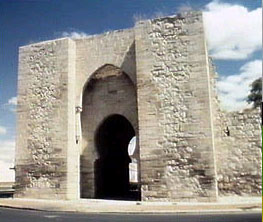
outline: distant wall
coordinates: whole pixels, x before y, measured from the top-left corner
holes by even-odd
[[[237,195],[248,196],[261,196],[262,178],[262,150],[261,127],[261,118],[259,109],[252,110],[247,110],[240,112],[221,113],[221,134],[218,138],[219,144],[216,151],[217,163],[218,182],[219,196],[225,196]]]
[[[15,183],[13,182],[0,182],[0,198],[6,198],[13,197],[14,191],[14,187]]]
[[[222,110],[217,94],[216,82],[217,76],[212,60],[210,60],[210,80],[212,91],[212,105],[214,132],[217,176],[218,192],[219,197],[240,195],[239,196],[261,196],[262,178],[262,148],[261,125],[261,113],[260,109],[249,109],[241,111],[231,112],[227,112]]]

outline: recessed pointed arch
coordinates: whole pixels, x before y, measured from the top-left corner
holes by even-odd
[[[108,78],[109,77],[124,75],[128,78],[135,88],[136,86],[135,77],[134,75],[136,74],[132,73],[126,72],[120,68],[112,64],[104,64],[95,70],[87,79],[84,83],[82,88],[81,97],[80,96],[81,101],[80,104],[82,103],[82,99],[87,86],[90,86],[95,80]]]
[[[129,160],[128,151],[128,145],[132,137],[138,135],[137,99],[136,88],[129,76],[119,68],[110,64],[105,64],[94,72],[87,81],[83,89],[81,123],[82,138],[81,163],[81,196],[84,198],[99,198],[122,199],[130,199],[129,182],[129,161],[124,161],[123,165],[120,161],[124,159]],[[112,176],[118,179],[117,172],[118,166],[122,176],[119,176],[119,180],[112,184],[102,181],[110,181],[107,177],[108,173],[103,172],[110,168],[113,170]],[[118,132],[124,133],[121,137],[127,139],[120,139],[116,146],[118,151],[115,151],[110,144],[116,140]],[[108,164],[110,159],[118,155],[121,157],[114,162],[120,162],[120,165]],[[103,122],[104,124],[103,131],[97,132]],[[98,184],[105,184],[104,188],[99,188]],[[104,152],[109,152],[112,154],[107,156]],[[107,190],[108,183],[111,189]],[[119,194],[117,190],[122,190]],[[105,136],[109,133],[109,137]]]

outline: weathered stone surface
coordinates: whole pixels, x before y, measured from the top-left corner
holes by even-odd
[[[222,118],[221,137],[219,137],[220,146],[218,148],[216,158],[217,156],[218,187],[219,191],[219,195],[231,195],[254,196],[258,196],[261,194],[262,180],[262,158],[261,160],[262,152],[260,109],[254,110],[246,110],[242,112],[222,113]]]
[[[221,111],[219,101],[216,95],[216,89],[215,85],[217,76],[211,61],[210,62],[210,72],[212,91],[213,117],[216,153],[215,151],[217,174],[218,190],[219,196],[233,196],[237,195],[246,196],[261,196],[262,178],[262,148],[261,125],[260,109],[249,109],[241,111],[231,112]]]
[[[261,152],[259,115],[254,111],[239,113],[224,113],[219,108],[215,87],[215,74],[207,53],[201,12],[190,12],[181,15],[138,22],[133,29],[124,30],[78,39],[60,39],[21,47],[19,53],[18,128],[16,154],[16,197],[63,199],[94,198],[97,189],[95,182],[96,173],[95,164],[99,157],[95,138],[100,125],[111,115],[121,115],[131,124],[137,139],[136,159],[138,163],[138,178],[142,201],[213,201],[220,195],[260,195],[261,187]]]
[[[20,197],[24,196],[29,197],[49,198],[51,195],[56,198],[68,198],[69,192],[67,189],[68,184],[67,175],[71,170],[68,166],[68,157],[72,158],[67,150],[74,135],[68,135],[74,133],[74,129],[70,129],[70,123],[66,120],[74,108],[74,104],[69,104],[71,97],[70,93],[74,82],[74,70],[72,70],[68,61],[71,60],[74,64],[74,49],[75,45],[73,41],[67,38],[59,40],[41,43],[20,48],[19,67],[19,83],[18,112],[18,131],[16,153],[16,196]]]
[[[137,83],[139,100],[138,105],[139,125],[142,179],[143,199],[148,200],[161,199],[165,200],[212,199],[216,197],[213,143],[213,133],[211,127],[210,96],[209,87],[208,66],[201,14],[190,13],[184,17],[172,17],[142,22],[135,29],[136,47]]]

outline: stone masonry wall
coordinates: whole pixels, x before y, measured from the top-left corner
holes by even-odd
[[[214,200],[216,196],[216,189],[214,159],[213,132],[212,128],[208,60],[204,37],[201,13],[190,13],[182,16],[162,18],[137,23],[135,30],[136,59],[137,71],[138,105],[139,132],[141,168],[142,200],[174,200],[178,201],[197,200]]]
[[[238,112],[230,112],[222,111],[219,100],[217,96],[216,81],[217,75],[212,60],[210,60],[210,78],[212,90],[213,114],[214,129],[216,153],[216,161],[217,177],[219,197],[240,195],[245,196],[260,196],[262,183],[261,181],[262,175],[262,150],[261,127],[260,123],[261,119],[259,109],[249,109]]]
[[[222,112],[221,115],[221,134],[218,138],[220,143],[216,151],[217,161],[218,183],[219,195],[222,196],[233,196],[237,195],[248,196],[260,196],[262,187],[262,151],[261,128],[261,120],[259,108],[254,110],[247,110],[240,112],[228,112],[230,113]]]
[[[77,162],[69,164],[68,157],[73,158],[67,150],[70,145],[72,145],[69,141],[73,134],[74,130],[68,124],[69,120],[74,120],[72,116],[74,112],[74,105],[70,105],[74,96],[71,89],[74,85],[74,66],[70,65],[69,60],[75,61],[74,54],[74,41],[67,39],[55,40],[57,41],[45,42],[31,45],[20,48],[19,57],[18,101],[18,117],[17,121],[18,127],[18,132],[16,144],[16,197],[39,198],[49,198],[53,199],[58,198],[75,198],[74,193],[71,195],[68,189],[68,184],[76,182],[71,174],[71,182],[68,181],[68,174],[73,172],[70,167],[74,167]]]

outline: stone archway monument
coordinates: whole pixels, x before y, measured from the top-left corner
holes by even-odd
[[[24,46],[19,48],[19,64],[16,157],[15,161],[16,177],[15,197],[22,198],[69,199],[89,198],[126,199],[149,201],[215,201],[220,193],[228,192],[231,196],[235,192],[228,187],[239,187],[231,181],[227,184],[222,182],[217,175],[226,173],[230,177],[235,172],[234,178],[241,178],[238,169],[245,169],[242,164],[233,171],[218,165],[216,161],[226,160],[233,163],[233,158],[221,156],[226,153],[230,155],[223,144],[224,140],[229,144],[235,140],[233,130],[228,138],[223,138],[222,129],[217,117],[218,113],[215,92],[213,88],[214,73],[208,57],[203,28],[202,14],[198,12],[190,12],[180,15],[137,22],[134,28],[78,39],[63,38]],[[248,194],[260,192],[261,175],[254,173],[241,191]],[[132,138],[136,138],[136,147],[134,153],[129,152],[128,146]],[[253,145],[249,153],[255,156],[258,148]],[[251,168],[246,168],[247,175],[255,171]]]
[[[119,192],[127,192],[127,167],[130,162],[127,149],[121,148],[122,142],[128,145],[128,140],[135,135],[138,141],[139,155],[139,181],[141,185],[141,200],[174,200],[184,198],[204,198],[211,199],[216,198],[216,187],[214,161],[214,154],[208,70],[208,65],[201,14],[191,13],[182,17],[178,16],[136,23],[135,28],[81,39],[61,39],[39,43],[21,47],[19,52],[18,133],[16,157],[16,197],[72,199],[85,198],[125,198],[126,194],[118,195],[114,189],[114,184]],[[111,118],[115,115],[128,120],[117,124]],[[113,173],[107,172],[114,168],[120,168],[120,182],[117,181],[117,170]],[[124,132],[126,123],[131,125],[134,131]],[[111,143],[118,142],[115,147]],[[190,153],[185,153],[186,148]]]

